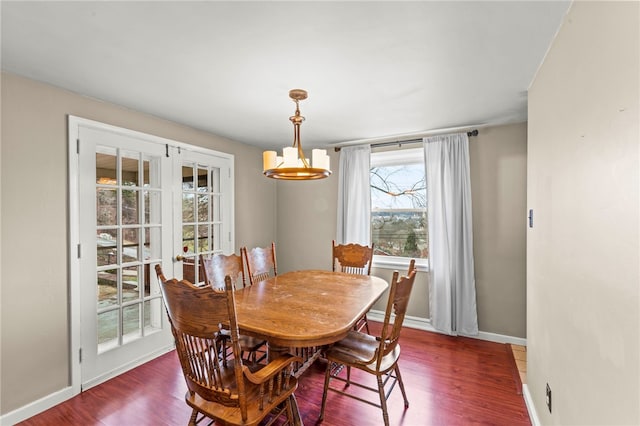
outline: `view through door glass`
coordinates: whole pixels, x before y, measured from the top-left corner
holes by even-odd
[[[161,220],[160,209],[162,197],[159,175],[159,160],[139,152],[119,150],[107,147],[98,147],[96,154],[96,204],[97,208],[96,245],[98,353],[161,330],[162,302],[157,282],[152,276],[154,264],[161,262]]]

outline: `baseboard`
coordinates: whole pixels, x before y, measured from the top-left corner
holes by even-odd
[[[532,425],[533,426],[540,426],[541,423],[538,417],[536,409],[527,384],[523,384],[523,395]]]
[[[499,343],[506,343],[526,346],[526,339],[512,336],[480,331],[477,336],[463,336],[467,337]],[[420,317],[406,316],[403,325],[404,326],[416,329],[433,332],[438,332],[431,324],[430,319]],[[373,321],[383,322],[384,318],[384,312],[377,310],[372,310],[367,313],[367,317]]]
[[[0,416],[0,425],[7,426],[14,425],[20,422],[38,414],[46,410],[75,396],[73,392],[73,387],[67,387],[28,404],[15,410]]]
[[[426,331],[437,332],[433,327],[430,320],[425,318],[409,316],[406,314],[403,325],[407,327]],[[384,322],[384,312],[377,310],[370,310],[367,314],[367,318],[373,321],[380,322]]]
[[[116,369],[110,371],[104,374],[82,384],[82,391],[86,390],[105,382],[123,373],[139,366],[169,352],[175,348],[174,344],[160,349],[159,350],[132,361]]]
[[[72,385],[44,397],[8,413],[0,416],[0,425],[5,426],[13,425],[36,415],[52,407],[76,396]],[[119,369],[110,372],[90,382],[83,385],[84,390],[104,382],[122,373],[145,363],[174,349],[172,345],[136,360]]]
[[[526,346],[526,339],[512,336],[504,335],[493,333],[480,331],[478,336],[465,336],[468,337],[475,338],[488,341],[500,343],[507,343],[517,345]]]

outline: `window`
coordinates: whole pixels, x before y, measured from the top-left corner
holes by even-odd
[[[372,152],[371,157],[370,182],[371,192],[371,229],[372,241],[375,245],[374,262],[379,265],[399,266],[404,264],[407,258],[416,258],[418,265],[426,266],[428,255],[428,233],[426,207],[426,189],[424,159],[424,152],[422,148],[412,148],[378,152]]]

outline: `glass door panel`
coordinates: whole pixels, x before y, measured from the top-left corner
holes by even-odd
[[[202,285],[204,278],[200,276],[199,261],[199,254],[207,256],[213,254],[227,252],[231,246],[231,232],[228,230],[228,239],[223,240],[223,218],[229,219],[232,206],[228,203],[223,202],[222,187],[228,188],[230,180],[230,174],[228,161],[196,152],[183,151],[183,158],[181,167],[182,179],[182,203],[181,207],[182,227],[182,251],[185,258],[183,264],[183,277],[192,282]],[[220,176],[227,176],[226,180]]]
[[[79,178],[80,208],[80,275],[82,339],[82,386],[88,388],[118,368],[162,347],[170,347],[172,339],[168,325],[163,319],[164,314],[160,290],[155,275],[155,264],[163,264],[163,256],[170,260],[171,252],[164,254],[162,248],[165,240],[171,244],[171,215],[166,215],[170,227],[163,236],[163,203],[171,203],[170,198],[164,199],[164,194],[170,194],[172,170],[163,146],[124,135],[81,127],[80,132]]]

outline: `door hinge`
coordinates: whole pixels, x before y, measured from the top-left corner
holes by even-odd
[[[228,235],[228,241],[231,242],[231,232],[229,232]]]
[[[77,258],[80,259],[81,257],[81,244],[78,244],[77,247]]]
[[[79,348],[79,361],[81,364],[82,360],[82,348]]]
[[[77,150],[77,154],[79,154],[80,148],[80,140],[78,137],[77,141],[77,145],[76,150]]]
[[[169,145],[167,144],[165,145],[166,151],[166,156],[167,158],[170,157],[169,152]]]

